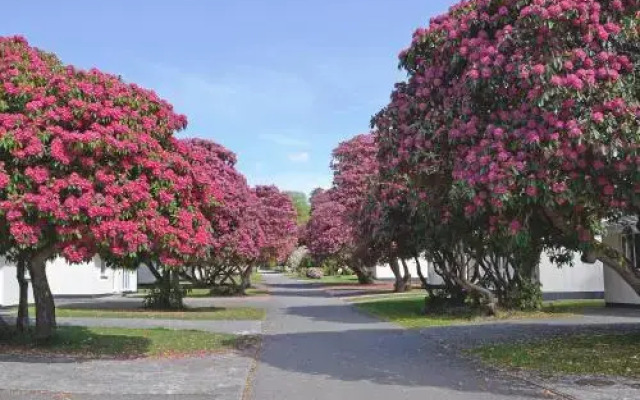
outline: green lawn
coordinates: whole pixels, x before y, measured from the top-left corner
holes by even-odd
[[[45,343],[38,343],[29,335],[20,335],[14,334],[0,338],[0,353],[29,354],[61,354],[93,358],[128,358],[151,357],[166,357],[196,355],[233,348],[237,343],[239,337],[232,335],[189,330],[147,329],[133,329],[90,327],[64,326],[58,328],[54,337]]]
[[[496,365],[529,370],[535,370],[547,373],[615,375],[640,378],[640,334],[635,334],[603,335],[591,334],[556,338],[525,343],[492,345],[481,347],[472,351],[486,362]]]
[[[356,275],[345,275],[325,276],[320,279],[312,279],[305,276],[299,275],[294,275],[295,278],[312,281],[312,282],[321,283],[329,285],[349,285],[358,284],[358,279]]]
[[[414,290],[402,293],[398,293],[392,292],[392,288],[386,293],[376,293],[370,294],[358,295],[348,298],[349,301],[355,303],[370,302],[383,300],[412,299],[421,299],[423,302],[425,297],[425,292],[422,290]]]
[[[409,294],[386,295],[361,299],[356,299],[352,302],[360,309],[381,318],[398,324],[408,328],[418,328],[468,323],[479,320],[512,319],[556,317],[562,315],[580,314],[585,307],[604,307],[604,300],[557,301],[545,303],[543,310],[535,312],[515,312],[505,313],[489,318],[483,318],[478,314],[473,312],[450,314],[424,314],[424,293],[418,294],[407,293]]]
[[[258,273],[259,272],[254,271],[251,276],[251,283],[254,284],[259,284],[263,282],[263,278],[262,274]]]
[[[591,300],[570,300],[548,301],[544,303],[543,308],[544,312],[551,313],[560,313],[579,314],[583,313],[585,308],[594,308],[605,307],[605,302],[601,299],[593,299]]]
[[[182,311],[164,311],[148,310],[143,308],[135,309],[110,309],[57,307],[55,316],[62,317],[114,318],[130,318],[163,319],[198,320],[260,320],[264,319],[266,313],[264,309],[248,307],[220,308],[209,307],[193,308],[188,308]],[[35,309],[31,307],[29,312],[33,317],[35,314]]]

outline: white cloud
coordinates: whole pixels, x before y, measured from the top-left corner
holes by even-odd
[[[288,155],[289,160],[293,162],[300,163],[307,162],[309,159],[309,153],[307,152],[300,152],[296,153],[292,153]]]
[[[306,147],[311,146],[309,142],[302,140],[283,134],[274,133],[272,134],[260,134],[259,137],[260,139],[272,142],[283,146],[296,147]]]

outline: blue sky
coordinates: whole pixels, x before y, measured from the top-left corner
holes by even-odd
[[[2,35],[22,34],[34,45],[58,54],[64,62],[87,68],[94,67],[123,76],[127,80],[155,90],[189,118],[189,128],[179,136],[195,136],[215,140],[238,153],[239,167],[252,184],[274,183],[284,189],[310,192],[314,187],[330,185],[330,151],[341,141],[368,130],[371,116],[387,103],[393,83],[405,77],[397,68],[397,53],[410,42],[413,29],[427,24],[430,17],[445,12],[455,0],[112,0],[106,1],[31,0],[7,2],[3,7]]]

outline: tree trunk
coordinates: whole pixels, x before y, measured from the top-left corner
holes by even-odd
[[[242,270],[241,271],[241,276],[240,293],[243,295],[247,294],[246,293],[246,289],[250,288],[252,284],[251,281],[251,276],[253,272],[253,265],[249,264],[247,267]]]
[[[25,276],[26,270],[26,264],[24,259],[20,258],[17,263],[16,276],[19,287],[19,303],[16,323],[16,327],[19,332],[26,332],[29,326],[28,295],[29,284]]]
[[[419,278],[424,289],[428,289],[429,287],[427,280],[422,271],[421,264],[419,261],[419,257],[415,256],[417,257],[414,257],[416,264],[416,270]]]
[[[372,271],[368,268],[364,266],[359,266],[355,268],[352,268],[358,279],[358,283],[361,284],[372,284],[373,282],[373,276]]]
[[[32,283],[32,287],[36,309],[36,329],[35,331],[36,339],[42,340],[46,340],[51,338],[56,327],[55,306],[54,300],[51,292],[46,273],[46,268],[47,254],[43,253],[32,257],[29,263],[29,267]]]
[[[179,271],[175,268],[170,268],[170,286],[173,298],[172,306],[176,309],[183,309],[184,307],[183,298],[183,294],[182,289],[180,285],[180,280]]]
[[[496,315],[498,307],[498,302],[496,296],[489,290],[473,283],[469,282],[468,280],[457,277],[455,279],[457,283],[465,289],[469,291],[477,294],[481,296],[485,301],[483,305],[489,315]]]
[[[411,290],[411,276],[406,260],[402,257],[400,260],[403,267],[404,275],[403,280],[404,284],[408,286],[407,290]]]
[[[395,277],[394,292],[406,292],[409,288],[408,281],[404,279],[397,258],[391,257],[389,261],[390,266]]]
[[[154,263],[150,262],[147,265],[147,266],[149,270],[154,276],[156,280],[156,283],[160,283],[163,279],[163,277],[157,269],[153,264]]]

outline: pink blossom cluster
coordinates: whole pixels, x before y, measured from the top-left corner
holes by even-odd
[[[261,224],[260,207],[260,202],[254,190],[250,188],[244,176],[235,169],[236,158],[235,154],[222,146],[211,141],[200,139],[185,140],[185,144],[189,149],[189,154],[192,159],[192,165],[200,169],[198,175],[207,176],[220,191],[219,203],[209,215],[211,224],[214,231],[210,261],[224,265],[232,265],[236,263],[250,263],[258,260],[265,245],[265,235]]]
[[[276,186],[270,185],[261,185],[255,187],[254,191],[258,199],[256,215],[257,213],[264,236],[264,244],[261,250],[261,261],[266,263],[271,262],[283,263],[295,248],[298,242],[297,214],[291,199],[286,193],[280,191]]]
[[[168,265],[177,265],[190,258],[206,255],[212,240],[212,229],[206,205],[219,203],[221,195],[219,187],[197,175],[182,147],[172,135],[186,126],[186,118],[174,112],[171,106],[154,93],[97,70],[84,71],[62,64],[56,57],[32,47],[21,37],[1,37],[0,42],[0,142],[3,149],[0,162],[0,212],[8,224],[5,245],[27,252],[45,247],[55,247],[71,262],[87,261],[96,253],[123,263],[138,259],[153,257]]]
[[[410,73],[408,80],[396,86],[389,105],[375,118],[381,175],[409,177],[410,189],[423,199],[432,202],[443,193],[440,182],[466,187],[465,196],[458,198],[466,216],[495,215],[488,220],[492,227],[505,226],[513,233],[523,228],[524,222],[518,218],[534,206],[549,208],[587,223],[586,218],[599,219],[615,209],[626,213],[640,191],[640,156],[637,134],[639,128],[640,104],[634,71],[640,56],[635,45],[640,37],[637,21],[640,5],[637,0],[602,1],[598,0],[504,0],[497,6],[493,0],[473,0],[460,2],[446,14],[433,19],[428,27],[416,30],[411,46],[400,54],[401,65]]]
[[[311,207],[310,218],[307,224],[305,232],[305,242],[311,254],[317,259],[323,259],[329,257],[339,257],[345,255],[349,252],[354,243],[352,223],[349,222],[347,211],[347,207],[338,200],[335,191],[335,187],[328,190],[320,190],[315,192],[310,199],[311,203]]]
[[[377,153],[377,147],[373,134],[361,134],[339,144],[337,148],[333,150],[333,160],[331,164],[334,174],[333,180],[334,194],[337,201],[343,204],[349,214],[353,216],[358,214],[362,206],[362,204],[369,191],[369,186],[376,177],[378,172]]]

